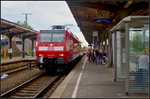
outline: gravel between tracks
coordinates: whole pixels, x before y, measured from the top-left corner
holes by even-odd
[[[10,77],[2,79],[1,80],[1,93],[3,93],[16,86],[22,83],[23,82],[24,82],[35,76],[40,74],[41,73],[38,68],[34,67],[36,68],[32,68],[31,70],[25,70],[20,72],[14,73],[8,76]]]

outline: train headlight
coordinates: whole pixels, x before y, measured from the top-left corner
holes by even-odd
[[[42,56],[44,54],[39,54],[39,56]]]
[[[58,54],[58,56],[64,56],[64,54]]]

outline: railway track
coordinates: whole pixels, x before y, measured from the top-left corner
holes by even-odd
[[[41,75],[39,75],[27,81],[12,89],[2,94],[1,93],[1,97],[17,98],[33,98],[42,97],[47,90],[49,90],[50,87],[57,81],[61,78],[62,74],[54,76],[50,76],[43,74]]]
[[[41,74],[23,83],[16,87],[11,89],[8,91],[1,94],[1,97],[6,98],[37,98],[46,97],[46,98],[50,96],[55,89],[60,83],[69,73],[77,63],[78,60],[79,62],[79,58],[74,64],[74,65],[69,66],[69,68],[60,74],[58,75],[49,75]]]
[[[24,70],[30,68],[26,65],[24,66],[22,66],[18,67],[5,70],[0,71],[5,74],[10,74]],[[37,64],[33,65],[32,64],[31,68],[35,67],[36,65]]]
[[[4,66],[2,63],[1,69],[1,73],[9,74],[20,71],[27,69],[29,69],[36,66],[36,64],[30,61],[25,63],[19,64],[15,62],[15,63],[4,64]]]

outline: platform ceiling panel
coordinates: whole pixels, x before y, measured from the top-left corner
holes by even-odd
[[[92,31],[98,31],[99,33],[99,37],[100,37],[106,33],[110,33],[106,31],[108,31],[114,26],[122,19],[125,17],[130,16],[148,15],[148,12],[149,4],[148,0],[146,1],[127,1],[121,0],[123,1],[111,0],[112,1],[105,0],[107,1],[101,0],[103,1],[97,0],[78,0],[76,1],[66,1],[77,23],[80,29],[85,37],[85,38],[89,43],[92,42]],[[92,20],[95,18],[110,18],[111,20],[111,22],[106,24],[97,23]],[[105,37],[103,40],[108,38],[109,37]],[[91,36],[86,36],[87,34]],[[86,38],[89,37],[91,38]]]

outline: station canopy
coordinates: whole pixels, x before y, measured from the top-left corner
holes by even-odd
[[[15,23],[9,21],[1,18],[1,34],[3,35],[10,36],[14,36],[22,38],[36,39],[36,34],[37,36],[38,31],[37,31],[30,29],[24,27]]]
[[[84,36],[88,43],[92,42],[93,38],[92,37],[92,32],[94,31],[98,31],[98,35],[99,41],[103,41],[107,39],[111,28],[116,25],[119,21],[125,17],[130,16],[147,16],[148,14],[149,2],[145,0],[128,0],[130,1],[124,0],[109,0],[111,1],[105,0],[77,0],[73,1],[66,1],[77,23]]]

